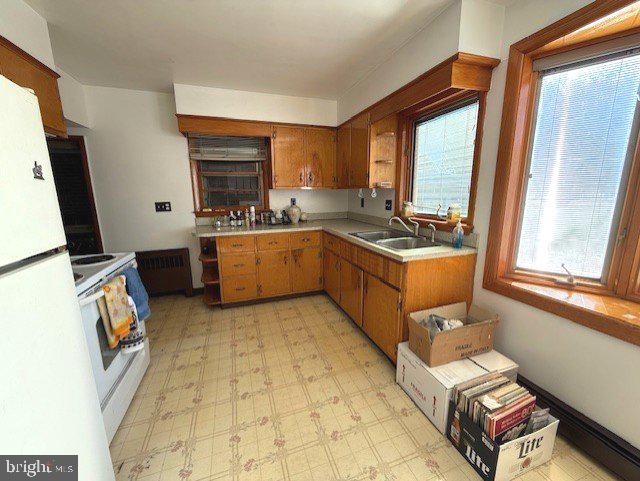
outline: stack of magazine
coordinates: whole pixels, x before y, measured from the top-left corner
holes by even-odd
[[[515,383],[496,371],[456,386],[453,397],[458,411],[463,412],[486,432],[488,436],[498,444],[507,442],[545,426],[548,422],[548,410],[541,410],[535,411],[536,397],[529,393],[527,389]]]

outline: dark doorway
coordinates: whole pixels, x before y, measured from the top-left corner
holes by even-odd
[[[103,249],[95,206],[83,136],[69,136],[68,140],[51,138],[47,140],[54,178],[66,236],[68,249],[71,255],[102,253]]]

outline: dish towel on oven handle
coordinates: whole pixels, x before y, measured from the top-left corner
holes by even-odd
[[[150,316],[149,297],[140,277],[138,270],[132,266],[123,271],[123,274],[126,278],[126,286],[128,294],[132,297],[135,304],[140,321],[144,321]]]
[[[144,338],[145,336],[143,324],[141,320],[139,320],[135,303],[131,296],[128,296],[128,303],[132,310],[132,316],[133,320],[130,326],[130,331],[128,335],[120,339],[121,350],[125,353],[132,353],[140,350],[144,348]]]
[[[114,335],[120,339],[129,334],[130,326],[132,322],[132,310],[128,303],[128,297],[126,289],[126,279],[124,275],[120,275],[107,282],[102,288],[110,321],[111,328]]]
[[[119,337],[113,333],[111,326],[109,314],[107,308],[106,302],[104,297],[97,298],[97,304],[104,329],[109,347],[109,348],[113,349],[117,347],[119,342]]]

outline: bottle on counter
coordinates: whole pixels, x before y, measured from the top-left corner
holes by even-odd
[[[256,217],[255,206],[251,205],[249,211],[249,215],[250,225],[251,227],[255,227],[256,225]]]
[[[230,211],[229,220],[229,224],[231,227],[235,227],[236,225],[236,218],[233,211]]]
[[[462,248],[463,244],[464,231],[462,225],[461,219],[458,219],[457,223],[452,232],[452,236],[451,240],[454,248]]]
[[[242,216],[242,211],[238,210],[237,213],[236,220],[236,224],[238,227],[242,227],[244,223],[244,220]]]

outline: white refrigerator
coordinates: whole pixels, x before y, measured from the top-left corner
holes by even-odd
[[[81,480],[114,480],[114,474],[87,347],[68,253],[60,248],[66,244],[44,132],[36,96],[0,75],[0,330],[0,455],[78,455],[78,473]]]

